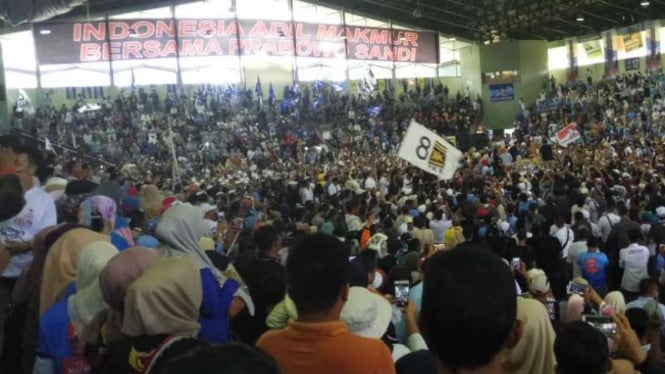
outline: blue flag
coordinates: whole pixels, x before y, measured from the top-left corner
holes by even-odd
[[[269,99],[271,103],[274,103],[276,99],[275,91],[274,91],[272,83],[270,83],[269,88]]]
[[[368,108],[368,114],[370,117],[374,117],[378,116],[381,112],[382,110],[382,106],[376,106]]]
[[[255,87],[255,92],[257,96],[258,97],[263,97],[263,93],[262,86],[260,80],[260,79],[257,75],[257,81]]]

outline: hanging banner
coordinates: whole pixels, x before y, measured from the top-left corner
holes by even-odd
[[[651,21],[647,24],[649,24],[646,35],[646,47],[647,51],[646,60],[646,68],[649,70],[654,70],[660,68],[661,64],[660,52],[661,50],[660,43],[660,21]]]
[[[602,52],[601,45],[599,40],[594,40],[596,41],[591,41],[582,43],[584,49],[588,58],[590,59],[594,59],[602,57]]]
[[[569,39],[567,42],[568,67],[567,71],[567,75],[568,81],[573,81],[577,80],[578,76],[578,67],[577,48],[577,44],[575,39]]]
[[[615,43],[615,40],[612,34],[612,31],[608,31],[603,33],[603,37],[605,44],[605,77],[608,78],[614,77],[619,73],[618,64],[618,55]]]
[[[625,52],[630,52],[639,49],[643,47],[642,35],[641,32],[638,32],[630,34],[622,35],[621,39],[622,39]]]
[[[417,63],[438,63],[439,42],[437,33],[431,32],[377,28],[358,26],[347,26],[300,22],[222,19],[183,19],[175,21],[171,19],[145,19],[79,22],[55,22],[35,25],[33,35],[41,64],[60,64],[184,57],[228,56],[292,56],[322,58],[336,58],[345,57],[349,59],[371,61],[387,61]]]

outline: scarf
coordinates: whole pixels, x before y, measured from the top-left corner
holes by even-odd
[[[197,321],[199,317],[199,309],[202,302],[203,294],[199,272],[196,265],[190,257],[181,256],[163,259],[145,271],[127,290],[126,300],[122,333],[131,337],[152,336],[162,334],[177,336],[196,336],[200,329],[200,325]]]
[[[508,350],[503,365],[503,372],[507,374],[528,374],[532,373],[547,374],[554,374],[554,370],[556,365],[556,360],[553,350],[555,335],[545,306],[539,301],[532,299],[518,298],[517,319],[521,321],[523,325],[523,334],[518,344],[514,347]]]
[[[81,224],[87,227],[91,227],[93,216],[100,216],[104,222],[105,226],[109,222],[114,222],[117,209],[116,203],[111,199],[105,196],[93,196],[82,202],[80,207],[83,215]]]
[[[102,234],[96,233],[87,229],[77,228],[67,232],[58,239],[51,247],[46,256],[42,278],[40,297],[40,316],[54,304],[55,304],[69,285],[75,281],[78,265],[80,255],[84,248],[92,243],[101,241],[110,242],[110,237]]]
[[[76,278],[76,293],[68,298],[68,307],[67,312],[71,322],[74,325],[77,336],[81,337],[85,326],[91,322],[95,315],[105,309],[105,305],[99,283],[99,275],[112,257],[113,258],[119,252],[114,246],[107,242],[100,241],[92,243],[84,248],[79,257]]]

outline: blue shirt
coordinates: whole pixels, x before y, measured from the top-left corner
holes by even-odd
[[[582,277],[586,279],[592,287],[594,289],[600,294],[605,294],[607,291],[607,284],[605,270],[609,263],[608,259],[605,253],[595,251],[597,252],[586,252],[578,254],[577,258],[577,262],[581,270]]]
[[[212,271],[208,267],[200,270],[203,292],[203,298],[200,313],[199,321],[201,328],[198,338],[203,341],[211,343],[225,343],[230,341],[230,329],[228,311],[235,293],[239,287],[238,283],[235,280],[227,279],[221,288],[219,283]]]
[[[38,357],[54,360],[54,374],[63,374],[63,368],[64,360],[72,357],[73,353],[68,331],[70,320],[67,312],[68,306],[68,300],[70,296],[76,293],[75,283],[72,283],[66,290],[64,296],[44,313],[40,319],[39,324],[38,342],[36,349],[36,353]]]

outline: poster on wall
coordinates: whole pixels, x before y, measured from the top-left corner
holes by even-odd
[[[600,42],[597,40],[593,41],[583,42],[583,47],[588,58],[590,59],[594,59],[602,57],[602,52]]]
[[[510,84],[493,84],[488,86],[490,94],[490,101],[494,102],[509,101],[514,100],[514,89],[513,84],[509,83]]]
[[[40,64],[60,64],[184,57],[230,56],[253,56],[330,58],[335,59],[344,58],[368,61],[389,61],[411,63],[438,63],[439,57],[438,34],[434,32],[377,28],[361,26],[348,26],[300,22],[222,19],[143,19],[139,20],[123,20],[43,23],[35,26],[33,33]]]
[[[624,60],[625,66],[625,70],[627,71],[631,71],[640,70],[640,59],[638,58],[629,58],[631,59],[626,59]]]
[[[637,33],[627,34],[622,36],[623,45],[625,52],[630,52],[643,47],[642,35],[641,32],[635,32]]]

